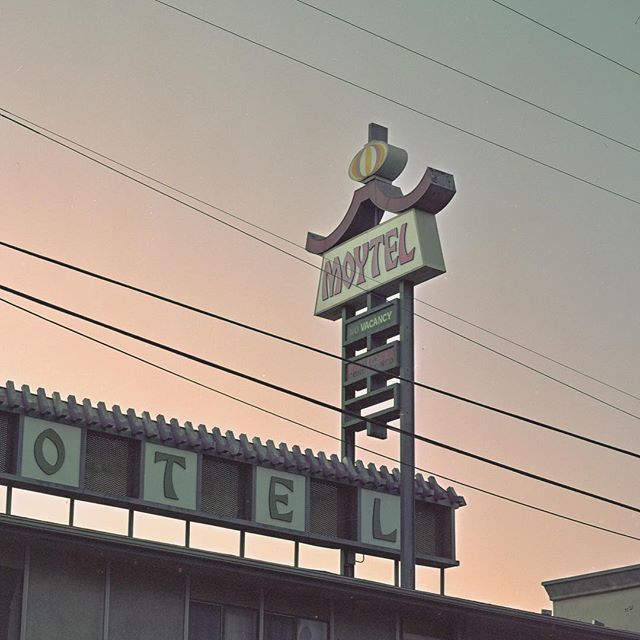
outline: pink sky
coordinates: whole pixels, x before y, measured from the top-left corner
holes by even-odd
[[[398,184],[411,190],[427,165],[455,174],[458,194],[437,219],[448,273],[415,289],[417,297],[638,395],[640,278],[637,266],[638,206],[560,175],[244,43],[151,2],[132,3],[0,2],[2,106],[303,245],[308,230],[328,234],[342,217],[357,186],[347,176],[348,163],[364,142],[370,120],[389,126],[390,142],[408,150],[410,163]],[[340,324],[312,316],[318,272],[3,120],[0,150],[0,196],[3,239],[334,352],[340,352]],[[266,44],[638,200],[638,154],[542,114],[289,1],[211,4],[185,1],[181,6]],[[410,3],[401,8],[355,1],[322,3],[325,8],[639,147],[640,90],[634,76],[488,3]],[[289,425],[86,342],[1,305],[0,330],[3,340],[0,379],[176,418],[334,453],[338,442]],[[466,497],[469,505],[458,512],[458,567],[447,572],[448,594],[535,610],[549,606],[540,581],[637,562],[639,543],[546,516],[442,481]],[[334,404],[339,404],[339,364],[0,249],[3,283]],[[577,393],[416,318],[416,379],[637,451],[637,419]],[[418,433],[632,504],[637,504],[638,462],[418,390],[416,397]],[[566,493],[418,443],[417,465],[532,504],[637,536],[640,532],[639,515]],[[631,6],[521,1],[517,7],[633,67],[638,35]],[[62,321],[221,390],[338,436],[338,416],[76,322]],[[417,303],[417,312],[630,412],[640,415],[640,403]],[[396,457],[397,437],[385,442],[360,440],[363,445]],[[272,238],[274,243],[319,266],[319,259]],[[434,572],[420,577],[424,586],[435,588]],[[212,209],[211,214],[250,229]]]

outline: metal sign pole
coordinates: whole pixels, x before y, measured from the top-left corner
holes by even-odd
[[[401,431],[400,440],[401,483],[400,491],[401,501],[401,587],[407,589],[415,589],[415,488],[414,484],[415,466],[415,441],[413,437],[415,431],[414,422],[415,415],[414,402],[414,325],[414,283],[402,279],[399,285],[401,314],[400,333],[400,396],[401,402],[400,427]]]
[[[341,437],[341,453],[342,459],[346,458],[355,462],[356,442],[355,430],[351,429],[345,428],[345,416],[342,416]],[[355,554],[352,550],[346,549],[341,549],[341,574],[347,577],[355,577]],[[342,308],[342,330],[344,334],[344,327],[347,320],[355,315],[355,311],[349,304]],[[343,359],[347,358],[351,356],[351,352],[343,340],[342,353]],[[342,365],[342,380],[345,381],[346,371],[346,363],[344,359]],[[346,399],[344,385],[341,392],[342,398],[342,406],[344,409]]]

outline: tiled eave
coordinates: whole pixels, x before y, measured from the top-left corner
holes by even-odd
[[[34,394],[26,384],[17,389],[13,381],[7,381],[6,386],[0,388],[0,409],[11,412],[102,431],[124,437],[129,437],[202,452],[206,454],[262,466],[276,468],[317,478],[399,494],[400,474],[398,469],[388,470],[386,466],[366,465],[358,460],[354,462],[346,458],[340,460],[336,453],[328,456],[323,452],[314,453],[311,449],[302,450],[297,444],[289,448],[284,442],[277,446],[270,439],[264,443],[257,437],[250,440],[244,433],[237,437],[229,430],[223,434],[217,426],[211,429],[202,424],[194,428],[191,422],[185,421],[182,426],[175,418],[168,421],[160,414],[154,420],[146,410],[139,415],[132,408],[123,412],[117,404],[108,409],[103,401],[95,405],[86,398],[80,404],[72,394],[65,400],[55,391],[49,397],[43,388],[38,388]],[[455,508],[466,505],[465,501],[451,486],[444,490],[432,475],[425,479],[420,473],[415,476],[416,499]]]

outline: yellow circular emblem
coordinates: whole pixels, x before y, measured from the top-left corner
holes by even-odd
[[[388,156],[389,151],[387,143],[379,141],[372,141],[363,147],[356,155],[351,162],[349,168],[349,177],[358,182],[363,182],[374,175],[380,170]]]

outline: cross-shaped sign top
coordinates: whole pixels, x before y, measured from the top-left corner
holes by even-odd
[[[388,129],[384,126],[373,123],[369,123],[368,128],[368,142],[375,141],[388,142]]]

